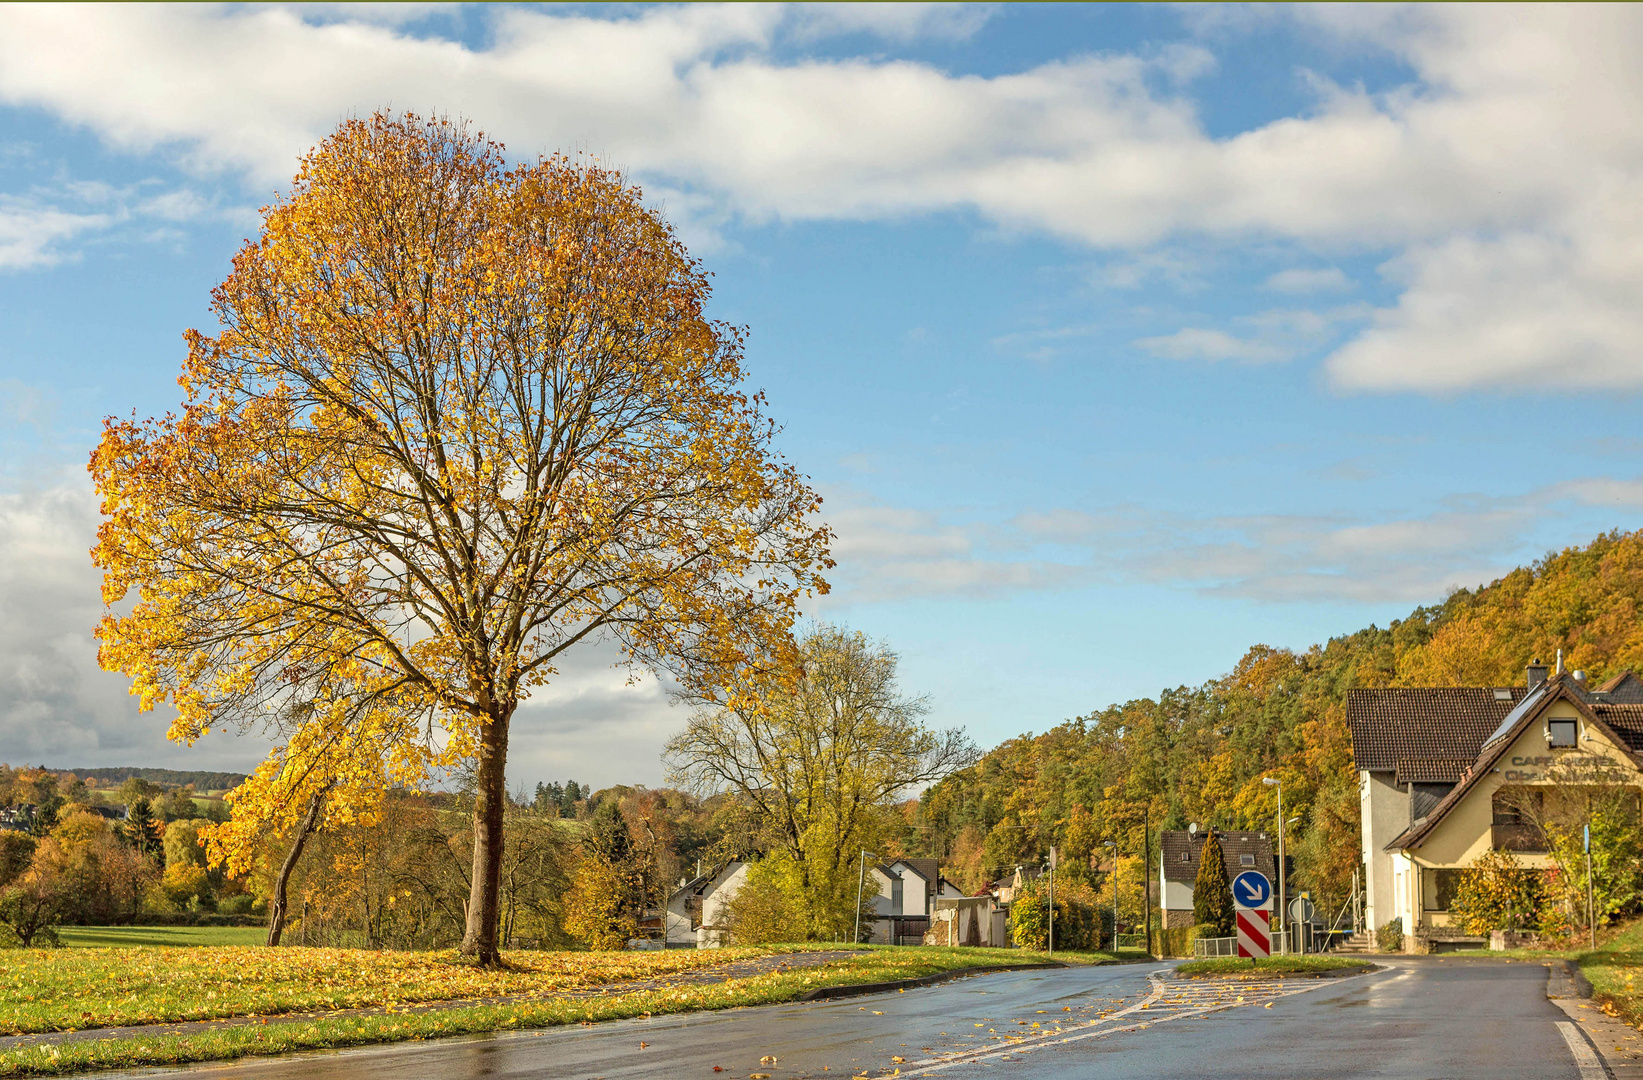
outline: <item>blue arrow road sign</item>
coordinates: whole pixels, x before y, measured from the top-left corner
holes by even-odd
[[[1241,873],[1233,880],[1232,890],[1236,906],[1250,908],[1265,908],[1272,895],[1271,884],[1266,876],[1257,871],[1249,870]]]

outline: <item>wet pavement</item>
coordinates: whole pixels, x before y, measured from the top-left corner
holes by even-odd
[[[351,1080],[564,1078],[568,1080],[685,1077],[719,1080],[899,1076],[1131,1080],[1137,1077],[1273,1078],[1355,1078],[1532,1080],[1600,1080],[1606,1075],[1583,1037],[1546,996],[1547,968],[1537,964],[1434,958],[1389,958],[1382,970],[1346,978],[1254,981],[1176,980],[1163,964],[989,974],[915,991],[838,1000],[623,1021],[592,1026],[296,1055],[187,1069],[227,1080]]]

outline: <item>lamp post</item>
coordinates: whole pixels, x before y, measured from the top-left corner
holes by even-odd
[[[1049,902],[1047,942],[1048,946],[1048,955],[1053,959],[1054,903],[1054,874],[1057,862],[1057,849],[1052,845],[1049,850],[1048,865],[1048,890]]]
[[[1114,903],[1113,907],[1114,921],[1112,935],[1112,950],[1115,958],[1118,954],[1117,938],[1118,934],[1119,899],[1119,880],[1118,873],[1119,869],[1117,845],[1115,841],[1104,841],[1103,846],[1112,849],[1114,865],[1113,864],[1112,878],[1114,893]]]
[[[870,854],[862,848],[860,858],[861,865],[858,886],[858,894],[855,921],[855,929],[852,944],[859,944],[859,928],[865,876],[865,859]],[[877,858],[876,854],[872,856]]]
[[[1282,935],[1287,929],[1287,910],[1285,840],[1285,822],[1283,810],[1281,780],[1274,777],[1263,777],[1262,784],[1277,787],[1279,832],[1279,851],[1277,872],[1279,889],[1279,934]],[[1294,944],[1286,940],[1286,952]]]

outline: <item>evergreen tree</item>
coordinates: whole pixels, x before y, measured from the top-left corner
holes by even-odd
[[[632,860],[634,854],[632,840],[627,823],[615,800],[602,801],[592,818],[590,832],[591,844],[605,861],[613,866],[623,867]]]
[[[126,820],[121,830],[121,835],[128,845],[147,856],[157,848],[156,823],[151,804],[147,798],[140,797],[129,805]]]
[[[586,797],[583,790],[574,779],[566,782],[563,796],[560,803],[562,815],[568,817],[575,817],[575,804]]]
[[[1207,928],[1206,935],[1224,937],[1232,935],[1234,927],[1234,903],[1221,846],[1213,828],[1203,844],[1200,853],[1200,862],[1194,887],[1194,916],[1197,923]]]

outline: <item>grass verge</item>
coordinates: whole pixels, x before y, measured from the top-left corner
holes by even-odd
[[[1253,959],[1230,957],[1211,958],[1182,964],[1175,969],[1178,974],[1190,977],[1256,977],[1292,974],[1306,974],[1365,967],[1369,966],[1365,960],[1334,957],[1308,955],[1304,956],[1283,956]]]
[[[252,946],[261,945],[268,935],[265,927],[165,926],[65,926],[58,928],[59,937],[64,947],[171,947]]]
[[[774,972],[709,984],[682,984],[588,998],[552,998],[504,1005],[437,1008],[414,1012],[345,1016],[322,1016],[292,1021],[243,1024],[178,1035],[159,1034],[38,1046],[0,1053],[0,1077],[56,1075],[86,1070],[181,1064],[314,1049],[328,1049],[676,1013],[788,1002],[817,987],[889,982],[975,966],[1043,963],[1046,955],[1025,950],[905,947],[869,949],[859,956],[813,968]],[[799,951],[808,947],[713,950],[715,963],[744,956]],[[669,954],[548,954],[622,964],[631,957],[664,957]],[[1057,953],[1055,959],[1067,963],[1097,963],[1116,959],[1108,953]]]

